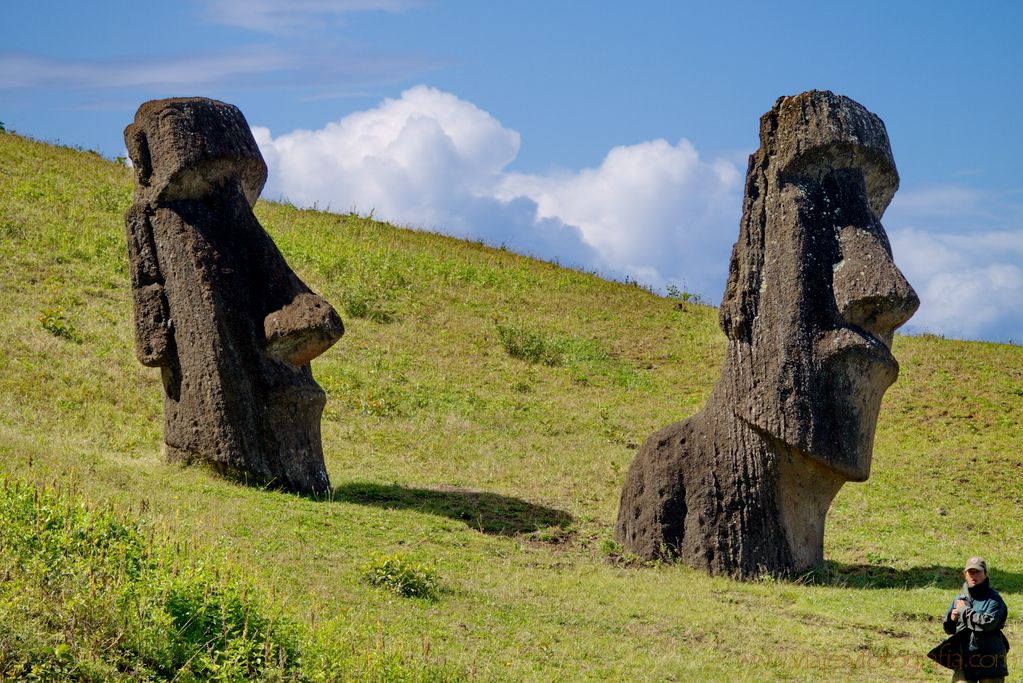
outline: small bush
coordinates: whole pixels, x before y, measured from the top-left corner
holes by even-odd
[[[548,334],[528,329],[520,325],[512,323],[496,323],[496,329],[500,343],[512,357],[534,363],[538,363],[549,366],[558,366],[564,361],[565,351],[565,346],[564,342]]]
[[[637,555],[630,552],[626,552],[623,546],[613,539],[607,538],[602,540],[599,546],[599,553],[604,556],[606,562],[610,564],[624,567],[655,566],[660,564],[662,560],[644,561]]]
[[[599,545],[599,550],[602,555],[610,557],[617,558],[622,555],[624,550],[622,545],[616,541],[610,538],[604,538]]]
[[[362,568],[362,577],[372,585],[385,588],[401,596],[429,599],[436,599],[438,586],[435,568],[429,566],[415,563],[396,555],[377,555]]]
[[[668,284],[666,288],[668,298],[675,301],[675,309],[685,311],[688,304],[704,305],[705,303],[699,294],[689,292],[673,284]]]
[[[341,298],[344,309],[352,317],[369,320],[380,323],[387,323],[393,321],[393,313],[385,308],[383,304],[384,297],[377,291],[372,288],[364,286],[355,286],[345,290]]]

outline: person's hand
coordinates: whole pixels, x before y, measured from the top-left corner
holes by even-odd
[[[958,609],[953,609],[950,614],[950,619],[953,621],[957,621],[958,617]]]
[[[964,601],[966,600],[959,599],[956,604],[956,611],[960,611],[966,608],[968,604]]]

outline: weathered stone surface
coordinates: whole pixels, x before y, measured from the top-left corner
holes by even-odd
[[[343,324],[330,304],[310,291],[291,269],[251,211],[267,177],[267,169],[242,113],[232,105],[201,98],[155,100],[142,105],[124,136],[136,172],[136,188],[126,224],[135,317],[136,353],[142,364],[161,368],[165,395],[165,441],[170,459],[187,462],[202,461],[236,477],[304,493],[324,493],[330,486],[323,459],[319,424],[326,396],[312,376],[308,363],[343,336]]]
[[[627,550],[645,558],[673,558],[710,572],[746,577],[761,573],[784,574],[808,569],[823,561],[824,519],[831,501],[845,481],[864,481],[869,475],[875,426],[883,393],[897,378],[899,367],[890,350],[894,331],[917,310],[919,299],[896,266],[880,219],[899,183],[883,122],[856,102],[829,92],[813,91],[780,99],[760,121],[760,149],[750,157],[739,237],[733,249],[726,291],[720,309],[720,325],[730,341],[720,377],[705,408],[688,420],[665,427],[648,438],[629,469],[621,497],[615,536]]]

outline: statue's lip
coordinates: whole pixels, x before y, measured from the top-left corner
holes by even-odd
[[[867,358],[872,362],[884,367],[893,373],[892,382],[900,370],[898,362],[885,342],[862,328],[854,326],[850,326],[828,331],[819,338],[815,346],[818,356],[826,363],[835,359],[840,356],[859,355]]]

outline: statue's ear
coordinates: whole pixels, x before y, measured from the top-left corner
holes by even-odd
[[[719,325],[729,340],[748,340],[750,336],[750,322],[743,305],[743,285],[741,281],[738,250],[739,246],[737,242],[733,247],[726,287],[719,310]]]
[[[766,211],[764,200],[767,184],[765,175],[766,161],[762,149],[749,157],[745,186],[745,194],[738,238],[733,246],[726,285],[719,311],[719,325],[729,340],[750,343],[752,339],[752,329],[758,313],[765,245]],[[762,129],[761,138],[766,135]]]
[[[148,186],[152,172],[152,163],[146,134],[141,127],[134,123],[125,128],[125,141],[128,153],[135,171],[137,182],[143,186]]]

